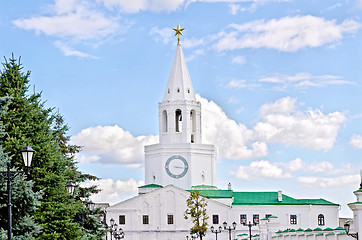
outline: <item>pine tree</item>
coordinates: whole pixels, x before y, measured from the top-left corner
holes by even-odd
[[[34,215],[36,222],[40,224],[43,229],[37,239],[65,239],[92,239],[92,236],[85,238],[83,233],[81,224],[77,221],[76,215],[84,209],[84,202],[80,200],[80,195],[73,198],[66,192],[65,185],[70,182],[81,183],[88,179],[96,178],[90,175],[81,173],[77,168],[74,159],[74,154],[81,149],[77,146],[68,145],[69,138],[66,134],[68,129],[59,113],[54,113],[53,109],[45,107],[41,99],[41,93],[28,93],[30,71],[23,73],[22,64],[12,56],[8,61],[5,57],[4,70],[0,72],[0,97],[4,96],[8,96],[8,108],[5,114],[0,118],[4,122],[6,135],[0,138],[0,144],[11,159],[12,165],[18,167],[22,166],[19,150],[28,143],[36,152],[32,163],[31,172],[31,178],[34,180],[33,191],[43,193],[40,205]],[[82,189],[77,192],[89,196],[90,191],[97,192],[96,187],[88,189]],[[92,231],[98,232],[99,225],[94,225]]]
[[[12,206],[13,204],[12,213],[13,219],[12,226],[13,240],[20,240],[31,239],[39,234],[41,227],[37,224],[35,222],[32,216],[40,204],[39,199],[42,197],[40,192],[36,193],[32,192],[33,182],[26,179],[26,176],[18,175],[12,179]],[[5,179],[1,179],[0,190],[0,239],[7,239],[8,216],[7,205],[8,199]],[[0,170],[4,172],[7,167],[7,163],[9,160],[8,156],[4,153],[2,148],[0,145]],[[0,98],[0,119],[5,112],[7,106],[6,101],[7,98]],[[5,135],[3,122],[0,120],[0,138]]]
[[[187,207],[188,207],[185,212],[184,217],[185,219],[189,219],[189,217],[194,225],[191,227],[190,232],[192,234],[197,234],[200,238],[200,240],[202,240],[203,236],[205,236],[207,228],[207,219],[209,218],[206,212],[207,202],[205,198],[201,196],[199,190],[195,190],[190,192],[190,196],[187,200]]]

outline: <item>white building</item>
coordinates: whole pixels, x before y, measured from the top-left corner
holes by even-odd
[[[216,165],[217,155],[215,146],[202,143],[202,133],[201,128],[202,120],[200,103],[196,101],[194,91],[180,43],[178,45],[163,100],[159,105],[159,143],[145,147],[145,181],[146,185],[139,188],[139,195],[107,208],[107,223],[113,218],[118,225],[125,231],[125,239],[139,240],[143,239],[176,240],[184,239],[188,236],[191,225],[190,221],[184,219],[184,213],[186,209],[186,200],[189,195],[189,191],[195,189],[199,190],[203,196],[207,196],[208,202],[207,212],[209,217],[208,224],[216,229],[225,222],[230,226],[234,220],[237,224],[236,230],[231,232],[232,238],[245,239],[248,233],[248,228],[242,225],[243,222],[256,222],[257,226],[252,227],[252,235],[258,234],[254,238],[268,239],[272,237],[279,238],[282,233],[274,233],[279,230],[292,229],[302,232],[307,229],[306,236],[310,229],[316,229],[317,233],[331,226],[333,232],[338,225],[339,205],[322,199],[296,199],[278,192],[243,192],[233,191],[230,184],[228,190],[221,190],[216,188]],[[229,238],[229,232],[223,231],[217,236],[221,239]],[[215,239],[215,234],[208,231],[204,239]],[[335,234],[340,234],[342,230],[337,229]]]

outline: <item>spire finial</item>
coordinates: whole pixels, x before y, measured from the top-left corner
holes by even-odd
[[[362,189],[362,169],[360,169],[360,179],[361,177],[360,189]]]
[[[177,28],[173,28],[173,29],[175,32],[175,36],[179,35],[178,36],[178,46],[180,43],[180,35],[182,35],[183,37],[182,31],[186,28],[180,28],[180,24],[178,24]]]

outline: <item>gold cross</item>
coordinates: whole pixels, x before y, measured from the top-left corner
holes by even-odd
[[[183,37],[182,31],[186,28],[180,28],[180,24],[178,24],[177,28],[173,28],[173,29],[175,32],[175,36],[179,35],[178,36],[178,44],[180,44],[180,35],[182,35]]]

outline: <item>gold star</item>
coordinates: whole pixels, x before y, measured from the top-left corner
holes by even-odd
[[[180,35],[182,35],[183,37],[182,31],[186,28],[180,28],[180,24],[178,24],[177,28],[173,28],[173,29],[175,32],[175,36],[179,35],[178,36],[178,44],[180,44]]]

